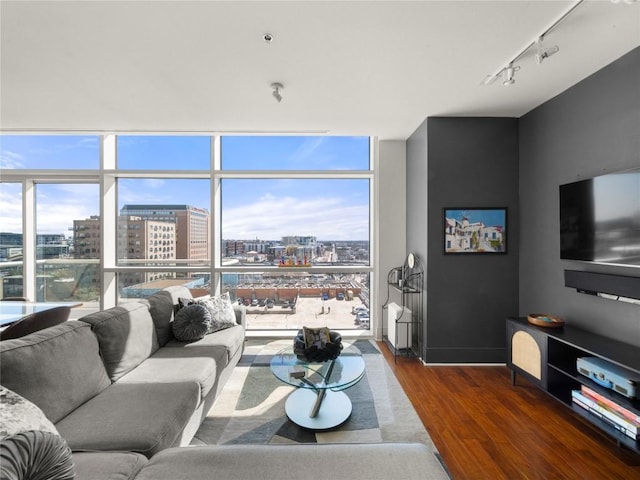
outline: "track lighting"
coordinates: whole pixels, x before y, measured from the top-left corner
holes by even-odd
[[[274,97],[277,101],[279,104],[282,100],[282,96],[281,92],[284,88],[284,86],[280,83],[276,82],[271,84],[273,98]]]
[[[481,83],[483,85],[492,85],[498,78],[502,77],[502,83],[504,86],[515,84],[514,73],[521,68],[518,66],[514,66],[515,63],[525,59],[525,54],[534,47],[536,48],[535,58],[537,63],[540,64],[547,58],[553,55],[559,51],[558,45],[546,49],[542,43],[545,36],[555,29],[570,15],[581,5],[587,0],[577,0],[549,27],[538,35],[534,40],[513,56],[506,66],[494,73],[486,76]],[[611,0],[613,3],[622,1],[626,3],[632,3],[638,0]]]
[[[539,37],[536,42],[536,53],[535,57],[537,64],[541,64],[545,59],[550,57],[559,51],[559,47],[557,45],[549,48],[545,48],[543,44],[543,38]]]
[[[509,65],[502,70],[502,75],[503,79],[502,84],[504,86],[515,84],[514,73],[521,68],[518,66],[514,66],[510,63]]]

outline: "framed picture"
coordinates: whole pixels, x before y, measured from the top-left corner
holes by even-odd
[[[443,217],[444,231],[444,254],[505,254],[507,250],[507,208],[445,208]]]

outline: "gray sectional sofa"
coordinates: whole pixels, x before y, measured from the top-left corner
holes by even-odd
[[[407,478],[445,478],[425,474],[427,466],[433,472],[435,457],[424,446],[411,444],[316,446],[297,445],[275,446],[231,446],[187,447],[243,353],[245,334],[245,307],[233,305],[237,325],[207,335],[200,340],[190,343],[178,342],[172,335],[171,323],[177,310],[178,298],[191,298],[189,290],[183,287],[175,287],[159,292],[146,299],[105,310],[16,339],[0,342],[0,383],[39,407],[71,448],[76,479],[109,480],[135,478],[139,480],[234,478],[305,478],[306,474],[296,475],[295,464],[312,465],[313,478],[386,478],[393,471]]]

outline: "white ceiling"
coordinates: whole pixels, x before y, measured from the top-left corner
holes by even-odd
[[[515,86],[481,85],[482,79],[500,69],[555,22],[576,1],[232,1],[0,1],[1,26],[0,129],[7,131],[26,130],[220,132],[319,132],[337,135],[371,135],[386,139],[406,139],[428,116],[520,116],[640,45],[640,4],[613,3],[607,0],[585,1],[545,38],[545,45],[559,45],[560,52],[537,65],[533,49],[520,60]],[[284,83],[283,102],[277,103],[271,95],[270,83]],[[267,31],[275,37],[270,45],[262,39]]]

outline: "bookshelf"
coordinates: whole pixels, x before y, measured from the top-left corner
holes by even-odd
[[[576,362],[579,357],[596,357],[640,375],[640,348],[567,325],[560,329],[551,329],[539,327],[529,324],[526,318],[514,317],[507,319],[507,365],[511,370],[512,385],[516,386],[516,378],[518,374],[526,378],[586,420],[599,428],[613,438],[619,446],[623,446],[640,455],[640,444],[607,422],[574,403],[572,399],[572,391],[581,389],[583,385],[621,406],[640,415],[640,400],[629,398],[610,389],[603,387],[578,371]]]

